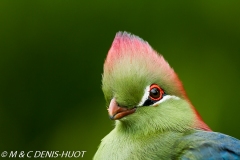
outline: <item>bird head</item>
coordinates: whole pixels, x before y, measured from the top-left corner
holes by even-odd
[[[155,130],[159,130],[163,131],[170,130],[185,130],[194,127],[209,130],[208,126],[202,121],[199,115],[192,105],[187,97],[182,84],[177,75],[165,60],[162,55],[160,55],[144,40],[134,35],[124,32],[118,32],[115,37],[104,64],[104,71],[102,77],[102,88],[107,103],[109,116],[112,120],[116,120],[116,125],[128,128],[132,128],[136,127],[140,129],[143,125],[147,126],[149,124],[153,125]]]

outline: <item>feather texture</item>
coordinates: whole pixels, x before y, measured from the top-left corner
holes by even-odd
[[[182,84],[177,75],[174,71],[164,59],[162,55],[160,55],[145,41],[138,37],[125,32],[118,32],[109,51],[104,64],[104,72],[102,78],[102,89],[108,106],[113,99],[113,104],[125,109],[122,110],[136,109],[135,112],[115,121],[115,127],[102,141],[94,157],[95,160],[137,160],[182,159],[239,159],[240,155],[240,141],[224,134],[213,132],[204,122],[189,100],[185,92]],[[165,97],[163,97],[161,103],[158,100],[154,105],[144,106],[144,101],[148,96],[149,89],[152,84],[159,86],[164,91]]]
[[[197,131],[188,135],[187,135],[176,141],[174,148],[176,148],[173,156],[172,159],[182,159],[186,160],[191,159],[214,160],[222,159],[227,160],[239,160],[240,158],[240,144],[239,140],[236,139],[227,135],[215,132]]]

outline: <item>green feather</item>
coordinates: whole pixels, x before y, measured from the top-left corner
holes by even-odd
[[[172,149],[174,142],[182,136],[185,131],[191,130],[194,123],[194,115],[191,110],[186,101],[180,99],[176,100],[172,99],[171,100],[163,102],[160,107],[146,107],[138,108],[136,113],[123,118],[121,121],[117,120],[114,130],[110,133],[103,139],[94,159],[106,160],[110,159],[115,160],[122,160],[144,159],[142,160],[151,159],[151,160],[160,158],[164,159],[168,157],[167,155],[171,155]]]
[[[201,128],[201,126],[207,126],[202,122],[201,122],[195,113],[196,113],[186,95],[181,82],[175,72],[168,64],[161,55],[159,55],[152,49],[148,43],[137,37],[124,32],[125,33],[118,33],[115,38],[104,65],[104,72],[102,78],[102,89],[104,93],[107,104],[108,106],[112,98],[115,98],[117,103],[121,106],[127,108],[137,107],[136,112],[120,119],[115,121],[115,127],[102,141],[94,157],[95,160],[139,160],[170,159],[174,147],[174,143],[181,137],[197,128]],[[137,106],[143,97],[145,88],[152,84],[156,84],[163,88],[167,95],[170,95],[168,99],[159,104],[151,106]]]

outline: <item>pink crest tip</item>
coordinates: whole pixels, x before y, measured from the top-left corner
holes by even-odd
[[[132,56],[130,57],[139,56],[150,55],[147,53],[153,52],[153,50],[151,46],[145,41],[139,37],[131,34],[124,31],[125,32],[118,32],[115,37],[111,47],[108,53],[108,55],[106,61],[107,65],[112,65],[116,59],[118,59],[125,55]]]

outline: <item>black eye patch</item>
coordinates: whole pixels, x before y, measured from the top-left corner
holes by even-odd
[[[142,106],[150,106],[159,101],[160,100],[152,100],[149,96],[148,99],[144,102]],[[163,95],[163,97],[167,95],[165,92]]]

